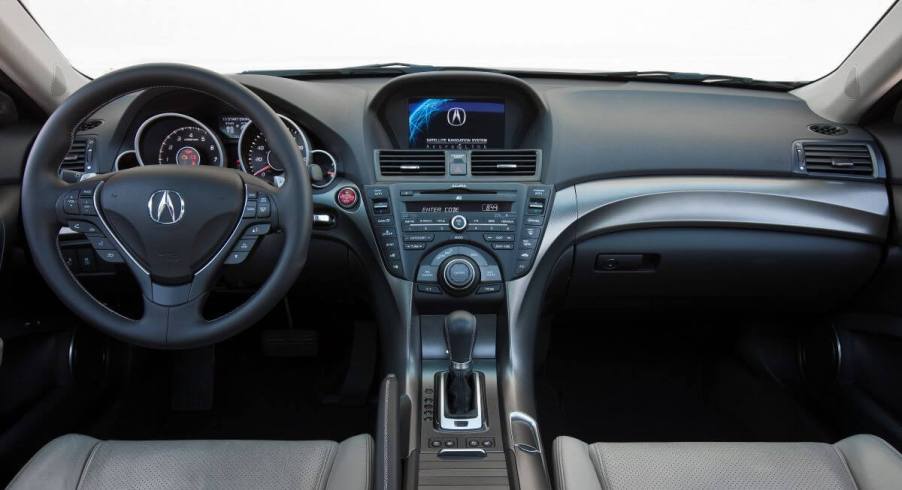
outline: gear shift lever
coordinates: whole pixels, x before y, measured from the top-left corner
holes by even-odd
[[[476,317],[468,312],[459,310],[445,316],[444,331],[449,357],[449,368],[447,393],[449,416],[454,417],[470,416],[474,410],[474,384],[472,380],[472,356],[476,338],[477,328]]]

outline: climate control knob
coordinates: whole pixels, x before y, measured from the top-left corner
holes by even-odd
[[[466,218],[462,215],[456,215],[450,219],[450,227],[454,230],[460,232],[466,229],[468,223]]]
[[[442,285],[449,293],[456,294],[466,294],[472,291],[479,280],[479,269],[476,263],[471,259],[461,255],[450,257],[443,262],[439,269],[439,279]]]

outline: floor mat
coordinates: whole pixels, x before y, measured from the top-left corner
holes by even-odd
[[[339,440],[361,433],[373,433],[376,407],[372,399],[359,406],[345,406],[331,402],[340,388],[347,365],[347,353],[342,351],[349,340],[337,325],[330,325],[333,332],[323,336],[319,356],[311,358],[277,358],[264,356],[260,347],[260,329],[256,328],[216,346],[216,369],[213,408],[205,411],[175,411],[170,408],[170,367],[165,352],[144,351],[140,370],[136,371],[106,412],[84,427],[82,432],[101,438],[134,439],[195,439],[214,438],[307,440],[322,439]]]
[[[557,435],[570,435],[591,442],[686,441],[834,441],[834,433],[796,397],[774,381],[754,373],[730,349],[738,333],[719,325],[709,325],[688,319],[605,315],[585,314],[558,319],[552,328],[548,361],[538,377],[539,413],[546,445]],[[585,325],[598,325],[597,330]]]

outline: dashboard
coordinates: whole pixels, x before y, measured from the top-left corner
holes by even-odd
[[[841,297],[860,286],[879,262],[879,244],[885,240],[889,217],[886,164],[874,136],[853,124],[828,135],[817,130],[830,125],[790,93],[676,84],[517,77],[485,72],[429,72],[395,77],[299,80],[269,75],[234,75],[235,79],[261,96],[281,117],[310,168],[316,216],[314,237],[340,243],[385,275],[415,284],[415,296],[438,301],[463,294],[488,300],[505,295],[497,284],[549,274],[542,264],[569,252],[568,298],[594,304],[601,289],[628,296],[680,295],[697,264],[689,250],[696,247],[728,271],[750,253],[737,243],[773,244],[771,263],[781,265],[777,270],[758,268],[747,272],[744,284],[769,285],[771,294],[794,298],[830,283]],[[93,172],[124,171],[139,164],[215,165],[253,174],[279,187],[284,180],[279,162],[271,157],[265,137],[247,117],[210,96],[173,89],[153,88],[117,99],[90,116],[101,123],[79,133],[75,139],[92,140]],[[444,259],[463,254],[456,270],[473,279],[454,289],[441,271]],[[635,229],[654,229],[636,242],[616,240]],[[696,296],[720,293],[714,282],[699,286]],[[829,263],[856,264],[854,271],[836,268]],[[810,246],[836,252],[808,255]],[[845,280],[827,276],[831,271],[844,274]],[[806,236],[785,243],[781,236]],[[717,228],[718,232],[699,233],[699,228]],[[737,275],[724,273],[727,283]]]

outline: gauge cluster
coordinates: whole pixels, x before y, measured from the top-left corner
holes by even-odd
[[[164,112],[145,118],[136,131],[134,139],[134,154],[139,165],[170,164],[190,166],[208,165],[234,168],[256,176],[278,187],[285,183],[284,167],[272,153],[265,136],[248,117],[238,114],[220,112],[210,117],[195,116],[176,112]],[[311,184],[315,189],[325,189],[333,183],[339,171],[337,159],[326,150],[313,147],[307,133],[293,120],[281,114],[279,116],[289,130],[310,172]]]

